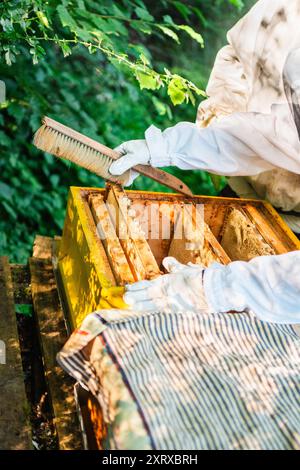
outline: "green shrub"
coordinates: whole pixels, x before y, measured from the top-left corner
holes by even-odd
[[[225,28],[237,17],[239,4],[236,0],[194,1],[183,2],[167,0],[159,2],[92,0],[6,1],[0,3],[0,79],[6,83],[7,99],[0,107],[0,254],[9,254],[11,261],[25,262],[30,252],[35,234],[49,235],[60,234],[63,224],[69,185],[103,186],[104,182],[97,176],[39,151],[32,144],[32,135],[40,125],[41,117],[46,114],[112,147],[126,140],[143,137],[144,131],[151,123],[164,128],[183,120],[194,120],[195,108],[206,82],[216,49],[224,39]],[[203,172],[183,172],[177,169],[171,170],[185,181],[195,193],[217,194],[209,176]],[[141,177],[134,184],[135,188],[149,190],[165,190],[152,180]],[[200,29],[207,46],[203,49]],[[228,21],[224,25],[224,14]]]

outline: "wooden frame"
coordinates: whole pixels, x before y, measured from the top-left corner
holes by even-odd
[[[100,194],[106,201],[107,189],[83,188],[70,187],[67,211],[62,239],[59,247],[58,268],[70,317],[70,323],[72,328],[79,326],[86,315],[100,308],[101,291],[103,287],[117,286],[119,282],[112,268],[104,246],[96,232],[96,225],[89,204],[89,198]],[[229,259],[218,243],[221,237],[226,213],[229,207],[242,208],[245,213],[254,220],[259,231],[264,234],[264,239],[273,247],[275,252],[279,254],[300,249],[300,242],[270,204],[263,201],[202,196],[194,196],[190,199],[178,194],[145,192],[141,191],[126,191],[126,196],[131,200],[131,206],[136,213],[137,220],[142,223],[143,214],[156,203],[160,208],[163,204],[180,205],[185,203],[203,204],[205,221],[209,228],[206,234],[206,239],[214,246],[214,250],[222,263],[226,263]],[[146,232],[145,236],[159,268],[163,258],[168,255],[172,235],[167,239],[151,239]],[[113,204],[117,204],[116,199]]]

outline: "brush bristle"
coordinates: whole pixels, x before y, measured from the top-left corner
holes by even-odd
[[[109,173],[110,166],[113,161],[110,157],[64,134],[45,125],[42,125],[35,134],[33,142],[35,146],[41,150],[54,155],[60,158],[66,159],[98,175],[106,180],[123,184],[129,179],[129,171],[119,176],[114,176]]]

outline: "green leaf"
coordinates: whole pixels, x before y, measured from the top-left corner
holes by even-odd
[[[15,63],[15,57],[13,53],[12,54],[11,50],[7,50],[5,54],[5,60],[7,65],[11,66],[14,61]]]
[[[186,21],[187,21],[189,16],[191,13],[191,9],[187,6],[181,2],[179,1],[174,1],[174,4],[177,10],[179,11]]]
[[[2,201],[2,205],[6,211],[12,218],[12,219],[16,220],[17,219],[17,215],[16,211],[7,203],[8,202]]]
[[[239,10],[241,10],[244,6],[244,2],[241,0],[229,0],[229,2]]]
[[[175,24],[173,20],[170,15],[164,15],[163,18],[164,22],[170,25],[175,26]]]
[[[170,97],[173,104],[176,105],[182,104],[186,97],[185,93],[179,80],[177,79],[172,79],[169,84],[168,87],[168,94]]]
[[[48,19],[44,13],[45,12],[39,11],[36,12],[37,16],[44,27],[48,28],[50,27]]]
[[[152,99],[153,105],[154,103],[155,108],[159,115],[164,116],[167,112],[167,105],[161,101],[155,96],[153,96]]]
[[[137,31],[146,34],[151,34],[152,32],[152,30],[151,25],[145,22],[132,20],[131,23],[131,27]]]
[[[192,10],[199,19],[205,28],[209,27],[210,23],[206,18],[203,13],[200,9],[196,7],[192,7]]]
[[[196,32],[193,28],[187,25],[179,25],[178,28],[179,29],[183,30],[192,38],[202,46],[200,47],[204,47],[204,42],[203,38],[201,34]]]
[[[63,53],[64,58],[65,57],[69,57],[67,56],[71,55],[72,51],[69,45],[65,42],[59,42],[59,45]]]
[[[146,21],[150,21],[150,22],[154,21],[154,17],[150,14],[148,10],[145,8],[136,7],[135,10],[136,15],[142,20]]]
[[[1,233],[0,231],[0,250],[2,251],[5,246],[6,248],[7,242],[7,237],[5,233]]]
[[[93,37],[86,29],[78,28],[76,29],[76,33],[81,40],[88,42],[93,41]]]
[[[137,71],[136,70],[135,75],[140,85],[141,90],[142,89],[149,89],[153,90],[158,89],[160,85],[159,84],[156,77],[150,74],[141,71]]]
[[[69,13],[67,9],[64,6],[60,5],[57,7],[57,11],[61,22],[63,27],[68,27],[73,31],[77,30],[77,26],[76,22]]]
[[[140,61],[144,64],[142,65],[150,65],[150,59],[149,61],[148,57],[146,57],[144,53],[140,53],[139,57]]]
[[[9,186],[6,184],[2,182],[0,182],[0,198],[8,200],[11,200],[13,195],[13,189]]]
[[[222,186],[223,181],[223,177],[218,175],[209,173],[209,175],[213,184],[213,185],[216,190],[216,191],[220,191],[220,190]]]
[[[165,35],[169,36],[170,37],[178,43],[180,43],[178,35],[171,29],[163,25],[160,25],[160,24],[156,26],[163,31]]]
[[[193,106],[195,106],[196,102],[195,103],[195,98],[193,94],[189,88],[188,90],[188,95],[189,99]]]
[[[122,35],[127,36],[128,32],[127,30],[121,21],[113,19],[105,19],[95,16],[91,15],[89,19],[91,23],[89,26],[86,22],[81,21],[81,25],[86,27],[85,28],[89,31],[94,31],[94,29],[93,25],[102,33],[115,35],[117,36]]]
[[[13,31],[14,28],[13,27],[12,19],[7,19],[1,18],[0,20],[0,24],[2,27],[4,32],[9,32]]]
[[[11,116],[16,120],[17,124],[21,124],[20,123],[24,117],[24,116],[26,112],[26,108],[20,104],[16,102],[12,102],[8,107],[7,111],[10,116]],[[0,141],[2,140],[0,137]]]
[[[0,146],[6,147],[10,147],[12,143],[11,139],[2,131],[0,131]]]
[[[16,313],[21,314],[25,316],[32,317],[33,312],[33,308],[32,305],[28,304],[15,304],[15,311]]]

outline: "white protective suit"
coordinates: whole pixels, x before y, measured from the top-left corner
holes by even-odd
[[[276,207],[286,211],[294,210],[300,213],[300,0],[260,0],[228,33],[228,45],[219,52],[207,89],[209,98],[200,104],[196,124],[182,122],[164,131],[152,126],[145,132],[145,141],[135,141],[125,142],[120,149],[124,156],[112,164],[110,171],[117,176],[137,164],[149,164],[155,167],[176,166],[182,169],[200,169],[233,177],[247,177],[247,181],[231,177],[231,185],[241,196],[252,197],[254,187],[258,196],[269,200]],[[280,323],[300,323],[300,251],[278,256],[259,257],[247,263],[238,261],[223,266],[215,262],[203,273],[203,287],[206,300],[211,311],[251,310],[262,320]],[[160,292],[160,297],[168,294],[167,283],[173,281],[169,274],[165,279],[138,284],[130,293],[131,308],[142,310],[154,300],[153,287]],[[295,232],[300,233],[300,223],[297,218],[287,220]]]
[[[220,117],[236,112],[246,112],[271,113],[273,117],[270,122],[270,127],[263,125],[259,133],[264,135],[265,139],[276,146],[280,142],[290,142],[300,158],[293,125],[288,124],[289,119],[286,106],[281,109],[278,105],[292,101],[288,91],[284,89],[283,71],[289,52],[300,46],[300,0],[260,0],[254,6],[228,33],[228,45],[219,51],[207,88],[208,99],[201,103],[198,110],[197,121],[202,128],[214,121],[215,117]],[[282,168],[268,171],[249,177],[238,176],[229,179],[229,184],[240,197],[257,197],[267,199],[276,207],[286,211],[300,211],[300,180],[299,171],[287,161],[283,165],[270,157],[273,164]],[[298,219],[292,216],[282,215],[294,231],[300,233],[300,214]],[[297,71],[291,57],[291,66],[300,80],[300,70]],[[289,157],[293,151],[288,144],[284,151]],[[259,135],[259,145],[263,144]],[[257,125],[253,122],[254,132]],[[296,75],[292,81],[298,81]],[[239,136],[243,141],[243,132]],[[272,119],[274,126],[272,130]]]
[[[110,171],[117,176],[138,163],[149,164],[155,167],[176,166],[182,169],[201,169],[214,173],[229,176],[232,187],[240,196],[249,197],[254,196],[268,200],[276,207],[285,211],[299,211],[299,220],[286,220],[296,233],[300,233],[300,0],[260,0],[228,33],[228,45],[219,51],[207,88],[209,98],[200,104],[197,117],[197,124],[183,122],[162,132],[153,125],[145,133],[145,141],[132,141],[124,143],[119,149],[125,156],[112,164]]]

